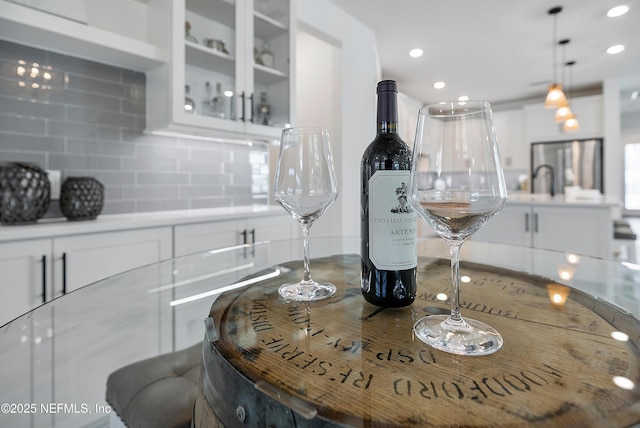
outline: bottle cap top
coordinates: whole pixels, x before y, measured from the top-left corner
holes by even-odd
[[[398,91],[397,85],[396,81],[392,80],[384,80],[377,83],[377,92],[378,94],[382,92],[393,92],[397,93]]]

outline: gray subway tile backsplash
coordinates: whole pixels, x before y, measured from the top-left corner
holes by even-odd
[[[70,176],[93,176],[105,185],[104,214],[190,209],[267,203],[268,151],[266,147],[219,143],[189,138],[157,136],[144,133],[145,121],[145,74],[80,59],[0,40],[0,162],[22,161],[35,163],[46,169],[61,170],[63,178]],[[30,76],[35,62],[39,71],[36,77]],[[60,215],[58,210],[50,210],[49,216]]]

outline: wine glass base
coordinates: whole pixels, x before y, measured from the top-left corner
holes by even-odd
[[[336,287],[330,283],[318,283],[314,281],[308,282],[303,281],[293,284],[285,284],[279,287],[278,291],[281,297],[282,297],[286,300],[301,301],[315,301],[327,298],[333,296],[336,291]]]
[[[414,325],[413,329],[416,336],[425,343],[441,351],[461,355],[475,356],[492,354],[502,348],[503,342],[502,336],[493,328],[481,322],[470,319],[465,319],[459,323],[452,321],[448,315],[431,315],[419,319]]]

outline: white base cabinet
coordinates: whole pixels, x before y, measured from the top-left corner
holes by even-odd
[[[46,239],[37,239],[21,241],[12,241],[0,243],[0,270],[5,278],[0,286],[0,325],[5,323],[47,301],[83,286],[115,274],[131,269],[170,258],[172,254],[172,227],[157,228],[65,236]]]
[[[174,258],[198,252],[245,244],[252,244],[257,242],[288,239],[297,237],[296,231],[299,226],[297,222],[284,213],[278,215],[245,219],[217,221],[174,226]]]
[[[612,212],[611,207],[605,205],[601,207],[587,206],[533,206],[525,204],[508,205],[472,236],[473,240],[546,249],[608,259],[612,258],[611,242],[613,237],[612,224]]]
[[[115,274],[170,258],[172,254],[172,232],[170,227],[134,230],[55,238],[53,239],[54,269],[54,297]],[[61,283],[61,287],[56,286]]]
[[[4,279],[0,283],[0,325],[4,324],[47,301],[47,291],[51,283],[51,276],[50,263],[52,251],[52,243],[50,239],[36,239],[24,241],[0,243],[0,270]]]

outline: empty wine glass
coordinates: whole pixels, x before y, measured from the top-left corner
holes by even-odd
[[[409,201],[416,211],[448,244],[450,250],[452,283],[452,309],[450,315],[429,315],[417,321],[413,329],[418,338],[437,349],[456,354],[467,355],[480,355],[493,353],[502,347],[503,339],[495,329],[479,321],[461,317],[459,300],[460,286],[459,256],[460,248],[467,238],[481,228],[490,218],[501,210],[508,198],[496,140],[490,104],[486,102],[472,101],[463,102],[453,101],[427,106],[420,109],[414,146]]]
[[[283,129],[276,171],[274,192],[275,198],[293,217],[299,221],[302,229],[304,242],[304,275],[301,282],[279,286],[279,294],[287,300],[312,301],[332,296],[337,289],[332,283],[318,283],[311,278],[309,267],[309,228],[337,198],[337,187],[327,129],[306,127]]]

